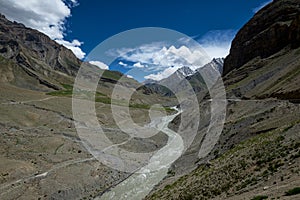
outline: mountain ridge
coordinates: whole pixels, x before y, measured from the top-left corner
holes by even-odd
[[[232,43],[230,53],[225,59],[223,77],[227,99],[227,116],[221,136],[211,152],[207,157],[200,159],[198,153],[204,137],[209,133],[208,128],[211,120],[209,116],[211,103],[208,98],[199,99],[200,116],[208,116],[202,118],[198,132],[193,143],[185,153],[174,163],[169,171],[169,176],[146,197],[146,199],[260,199],[299,199],[299,193],[292,196],[286,196],[287,191],[300,186],[299,172],[300,168],[299,149],[300,137],[299,133],[300,121],[300,106],[298,101],[300,93],[300,59],[298,39],[300,32],[300,23],[298,13],[300,6],[300,1],[282,0],[276,0],[260,10],[238,33]],[[169,125],[173,130],[177,130],[180,123],[180,117],[178,117]],[[286,24],[288,19],[289,25]]]
[[[256,13],[238,32],[232,43],[229,56],[227,56],[224,62],[224,75],[228,74],[231,70],[237,69],[252,59],[258,56],[262,58],[268,57],[276,53],[290,44],[293,49],[299,47],[300,43],[300,24],[299,26],[300,18],[300,9],[298,6],[299,0],[278,0],[272,2],[268,5]]]

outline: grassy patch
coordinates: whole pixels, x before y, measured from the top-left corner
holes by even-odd
[[[256,196],[251,199],[252,200],[261,200],[266,199],[269,197],[264,195],[258,195],[260,196]]]
[[[151,106],[146,104],[130,104],[129,107],[143,109],[150,109]]]
[[[72,90],[58,90],[60,91],[55,91],[46,93],[47,95],[58,96],[72,96],[73,93]]]
[[[122,74],[118,72],[114,71],[105,70],[102,75],[103,78],[106,78],[115,80],[119,80],[122,76]]]
[[[127,106],[126,102],[125,101],[113,100],[111,98],[104,94],[100,92],[96,92],[95,97],[95,102],[98,102],[106,104],[112,104],[122,106]],[[47,95],[58,96],[68,97],[72,97],[73,93],[73,85],[63,84],[62,85],[64,88],[64,90],[53,91],[51,92],[46,93]],[[146,104],[142,104],[130,103],[129,106],[130,108],[145,109],[150,109],[151,107],[151,105]],[[93,99],[91,98],[93,94],[91,91],[82,91],[79,93],[82,98],[85,98],[89,100]],[[174,112],[175,110],[171,108],[167,107],[164,107],[165,111],[168,113]],[[113,73],[109,73],[107,74],[114,75],[114,73]]]
[[[285,193],[285,196],[290,196],[300,194],[300,187],[296,187],[290,190]]]
[[[68,97],[72,96],[73,92],[73,86],[71,85],[66,84],[62,84],[62,85],[64,88],[64,90],[53,91],[51,92],[46,93],[47,95],[58,96],[70,96]]]
[[[73,90],[73,86],[71,85],[66,84],[62,84],[63,87],[67,90]]]
[[[60,84],[65,88],[62,90],[54,91],[46,93],[48,95],[56,96],[60,96],[71,97],[73,94],[73,86],[68,84]],[[100,92],[96,92],[95,97],[96,95],[96,100],[99,97],[106,97],[106,95]],[[82,91],[81,93],[85,96],[90,97],[92,96],[92,92],[88,91],[84,92]],[[106,100],[105,102],[107,102]]]
[[[107,97],[103,96],[105,97],[96,97],[95,101],[98,102],[106,104],[111,104],[111,98]]]

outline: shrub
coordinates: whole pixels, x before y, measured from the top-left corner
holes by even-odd
[[[260,196],[256,196],[251,199],[252,200],[261,200],[266,199],[269,197],[264,195],[258,195]]]
[[[285,193],[285,196],[290,196],[298,194],[300,194],[300,187],[296,187],[290,190]]]

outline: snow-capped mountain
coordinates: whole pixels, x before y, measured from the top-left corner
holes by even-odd
[[[214,58],[212,61],[200,67],[192,66],[191,67],[185,66],[178,69],[172,74],[166,78],[163,79],[159,81],[155,81],[150,79],[144,81],[144,84],[147,84],[150,88],[150,84],[152,89],[153,90],[159,93],[163,93],[164,91],[160,86],[164,86],[169,89],[173,91],[177,91],[184,79],[187,79],[188,81],[192,80],[193,84],[192,87],[193,87],[195,91],[201,91],[205,84],[203,79],[201,75],[205,75],[207,77],[206,80],[212,80],[214,79],[209,77],[214,77],[215,71],[217,71],[221,74],[222,74],[223,68],[224,58]]]
[[[196,72],[189,67],[185,66],[183,67],[182,67],[177,70],[172,74],[170,76],[159,81],[157,83],[168,87],[172,87],[175,86],[175,88],[177,84],[187,77],[192,75]]]
[[[189,67],[185,66],[180,68],[175,72],[178,76],[184,77],[184,78],[191,75],[195,73],[196,72]]]
[[[171,83],[175,83],[184,79],[185,78],[194,74],[202,68],[206,68],[207,67],[215,69],[215,70],[220,72],[220,74],[222,74],[223,68],[224,58],[215,58],[210,62],[201,67],[197,67],[195,66],[191,67],[185,66],[180,68],[168,77],[157,82],[160,83],[167,83],[168,81],[168,85]],[[197,70],[192,70],[195,69]]]
[[[221,75],[223,71],[224,58],[214,58],[213,60],[202,67],[197,69],[198,72],[199,70],[200,69],[206,67],[210,67],[215,69],[216,70],[220,72]]]

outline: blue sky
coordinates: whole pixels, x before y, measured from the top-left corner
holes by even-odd
[[[127,30],[143,27],[162,27],[178,31],[197,40],[202,46],[210,57],[225,57],[228,53],[231,41],[238,30],[264,5],[270,2],[270,0],[250,0],[246,1],[236,0],[225,1],[221,0],[109,0],[42,0],[21,1],[15,0],[8,0],[4,1],[0,1],[0,12],[4,14],[10,19],[23,23],[27,26],[40,30],[59,43],[69,48],[81,59],[89,59],[87,56],[99,43],[114,35]],[[141,53],[141,48],[149,45],[154,49],[156,53],[163,48],[167,48],[167,52],[178,53],[179,46],[174,49],[169,51],[171,44],[168,46],[161,45],[153,47],[153,44],[141,44],[133,52],[139,52],[142,62],[138,62],[128,57],[119,60],[111,66],[99,59],[93,62],[103,68],[108,68],[121,71],[125,74],[130,69],[135,67],[139,69],[148,66],[153,66],[146,58],[144,52]],[[160,75],[158,69],[152,71],[153,77],[159,79],[164,77],[176,69],[168,67],[162,69]],[[166,74],[162,74],[164,70],[166,70]]]
[[[253,10],[263,4],[267,0],[246,0],[248,1],[234,0],[227,1],[223,0],[162,0],[118,0],[96,1],[79,0],[79,6],[72,8],[72,17],[68,18],[67,25],[68,30],[66,38],[70,40],[78,38],[85,43],[81,46],[85,52],[89,52],[95,45],[109,37],[123,31],[130,29],[141,27],[162,27],[172,29],[181,32],[190,36],[203,35],[213,30],[239,30],[254,14]]]

